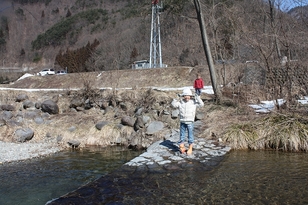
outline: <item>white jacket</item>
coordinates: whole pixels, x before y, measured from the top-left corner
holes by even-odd
[[[188,101],[187,102],[181,99],[180,101],[173,99],[172,103],[171,103],[174,108],[178,108],[180,113],[180,121],[189,123],[190,122],[194,122],[195,118],[196,110],[197,107],[202,107],[204,104],[200,97],[201,96],[195,96],[195,99],[191,99]]]

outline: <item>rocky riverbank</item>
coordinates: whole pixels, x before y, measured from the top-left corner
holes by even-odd
[[[47,143],[17,143],[1,142],[0,140],[0,164],[30,159],[33,158],[41,157],[58,152],[62,149],[56,145],[51,144]]]
[[[0,92],[0,141],[4,142],[21,144],[34,143],[51,145],[57,149],[80,148],[90,145],[106,146],[113,145],[123,145],[135,149],[145,149],[155,142],[163,139],[166,135],[171,134],[171,129],[179,129],[178,111],[172,108],[170,104],[173,98],[177,98],[177,94],[186,86],[191,87],[191,83],[197,73],[203,70],[191,68],[167,68],[169,69],[131,71],[103,72],[99,74],[89,73],[83,75],[75,74],[69,74],[61,76],[49,76],[43,77],[37,76],[24,78],[6,86]],[[225,127],[240,120],[247,120],[246,116],[234,115],[236,108],[232,106],[218,105],[212,102],[213,94],[202,93],[201,97],[206,105],[197,111],[196,120],[202,122],[203,132],[197,137],[208,139],[217,139],[222,136]],[[149,78],[149,73],[163,75],[159,77]],[[113,88],[106,88],[98,87],[109,85]],[[159,87],[168,85],[172,87]],[[42,146],[42,151],[47,150]],[[136,76],[140,77],[137,82]]]
[[[123,145],[135,149],[145,149],[155,142],[164,139],[166,135],[170,135],[173,129],[179,129],[178,111],[170,106],[172,99],[177,97],[177,93],[182,91],[163,91],[155,89],[136,89],[134,90],[120,90],[115,93],[111,90],[95,91],[88,90],[86,94],[84,90],[76,91],[46,91],[38,92],[16,91],[0,91],[2,101],[1,104],[0,118],[1,146],[7,149],[0,149],[5,152],[0,160],[2,162],[21,160],[53,153],[63,149],[76,148],[81,148],[90,145],[106,146],[113,145]],[[202,98],[206,105],[197,111],[196,120],[201,122],[200,126],[203,131],[199,133],[198,137],[208,139],[218,139],[222,130],[218,123],[214,123],[219,117],[218,113],[225,115],[229,112],[225,110],[215,111],[216,115],[208,109],[213,109],[209,96],[203,93]],[[95,96],[84,96],[94,91]],[[222,123],[227,123],[227,119]]]

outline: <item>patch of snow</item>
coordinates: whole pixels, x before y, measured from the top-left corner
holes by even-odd
[[[261,101],[261,104],[257,104],[259,105],[253,104],[252,104],[248,106],[254,109],[256,113],[268,113],[275,108],[275,106],[277,102],[274,100],[270,101]],[[304,100],[298,100],[299,103],[304,104],[308,104],[308,96],[304,96]],[[286,102],[287,101],[283,99],[279,99],[277,100],[279,105],[280,106]]]
[[[214,92],[212,86],[204,86],[203,90],[202,88],[202,93],[213,94],[214,94]]]
[[[194,90],[193,86],[185,86],[187,87],[174,88],[164,87],[166,88],[160,87],[151,87],[154,89],[164,91],[177,91],[177,90],[181,91],[185,89],[186,88],[188,88]],[[204,86],[204,87],[201,92],[204,93],[210,94],[214,94],[214,92],[212,86]]]
[[[18,81],[22,79],[26,79],[24,78],[35,76],[32,74],[27,73],[25,74],[18,79],[16,80]]]
[[[261,104],[255,105],[256,104],[250,105],[249,106],[251,107],[256,110],[254,111],[257,113],[268,113],[275,108],[276,103],[278,102],[279,107],[280,106],[286,102],[284,99],[279,99],[276,101],[277,100],[267,101],[261,101]]]
[[[304,99],[300,100],[298,100],[299,103],[304,104],[308,104],[308,96],[304,96]]]

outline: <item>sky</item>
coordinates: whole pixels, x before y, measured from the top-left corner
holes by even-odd
[[[291,9],[295,7],[301,6],[305,6],[308,5],[308,0],[276,0],[276,4],[279,4],[281,9],[281,10],[285,11],[289,11]]]

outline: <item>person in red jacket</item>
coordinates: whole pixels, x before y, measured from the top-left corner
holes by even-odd
[[[204,84],[200,74],[199,75],[198,73],[197,78],[194,82],[195,93],[199,96],[200,96],[201,92],[202,88],[203,90]]]

